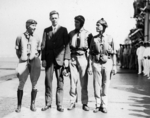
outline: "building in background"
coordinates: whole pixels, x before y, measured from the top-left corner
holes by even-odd
[[[136,27],[135,29],[131,29],[129,35],[129,37],[133,45],[139,43],[142,39],[142,41],[146,42],[150,40],[150,0],[136,0],[133,2],[134,14],[133,16],[136,20]]]

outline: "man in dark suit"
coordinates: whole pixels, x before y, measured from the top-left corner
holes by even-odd
[[[52,88],[53,72],[55,71],[57,82],[56,100],[57,110],[61,112],[65,111],[64,110],[62,106],[63,96],[63,89],[64,81],[62,72],[64,67],[68,67],[68,60],[70,59],[70,55],[69,42],[68,33],[66,28],[59,25],[58,26],[59,14],[57,11],[53,11],[51,12],[50,13],[50,20],[52,24],[53,25],[45,29],[43,35],[43,39],[41,47],[42,51],[42,65],[45,69],[45,75],[46,73],[45,82],[45,99],[46,105],[43,109],[42,107],[42,111],[44,111],[50,108],[52,103]]]

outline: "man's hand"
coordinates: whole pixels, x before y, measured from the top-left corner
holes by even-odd
[[[115,64],[112,68],[112,72],[114,76],[117,72],[117,71]]]
[[[67,68],[63,68],[62,74],[64,75],[62,76],[68,77],[70,75],[70,71],[68,67]]]
[[[66,69],[69,65],[69,62],[66,58],[64,61],[64,66]]]
[[[44,59],[42,62],[42,67],[44,67],[45,69],[46,65],[46,61]]]
[[[88,70],[87,71],[89,75],[92,75],[92,67],[88,67]]]

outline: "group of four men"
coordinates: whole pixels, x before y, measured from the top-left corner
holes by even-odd
[[[40,70],[41,70],[39,57],[41,52],[42,65],[45,69],[45,107],[42,108],[42,112],[50,108],[51,108],[52,100],[52,88],[53,74],[55,70],[57,82],[56,100],[57,110],[63,113],[64,109],[62,105],[63,97],[64,75],[64,70],[69,68],[70,72],[70,105],[67,110],[72,110],[75,106],[77,99],[77,86],[78,80],[80,80],[81,86],[81,100],[83,105],[82,107],[84,111],[89,111],[88,102],[88,74],[93,74],[94,91],[94,95],[96,100],[96,107],[93,112],[101,111],[105,113],[107,112],[107,94],[110,81],[112,73],[112,71],[114,75],[116,72],[116,62],[114,46],[113,39],[108,35],[104,34],[107,24],[103,18],[99,20],[96,24],[96,29],[99,34],[93,37],[91,33],[84,29],[85,18],[81,15],[75,16],[75,29],[68,34],[68,32],[66,28],[59,25],[58,22],[59,18],[59,14],[57,11],[53,11],[49,14],[52,25],[44,30],[42,44],[40,41],[34,34],[36,27],[37,22],[31,19],[26,22],[26,27],[27,31],[17,37],[16,42],[16,53],[19,59],[18,70],[19,85],[17,93],[18,102],[18,106],[15,112],[20,112],[21,108],[23,93],[23,88],[29,74],[31,79],[32,86],[31,97],[31,104],[30,108],[32,111],[36,111],[35,104],[35,100],[37,92],[36,85],[40,75]]]

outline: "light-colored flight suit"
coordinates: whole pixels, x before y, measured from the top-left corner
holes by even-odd
[[[40,45],[41,47],[40,41],[38,37],[34,35],[30,35],[26,32],[17,37],[15,47],[17,55],[19,59],[19,63],[17,68],[16,68],[18,75],[19,80],[19,84],[18,88],[19,90],[23,90],[25,83],[28,77],[29,74],[30,76],[30,77],[32,85],[32,89],[36,89],[36,85],[40,75],[41,69],[40,60],[38,56],[39,56],[38,50],[40,50]]]

